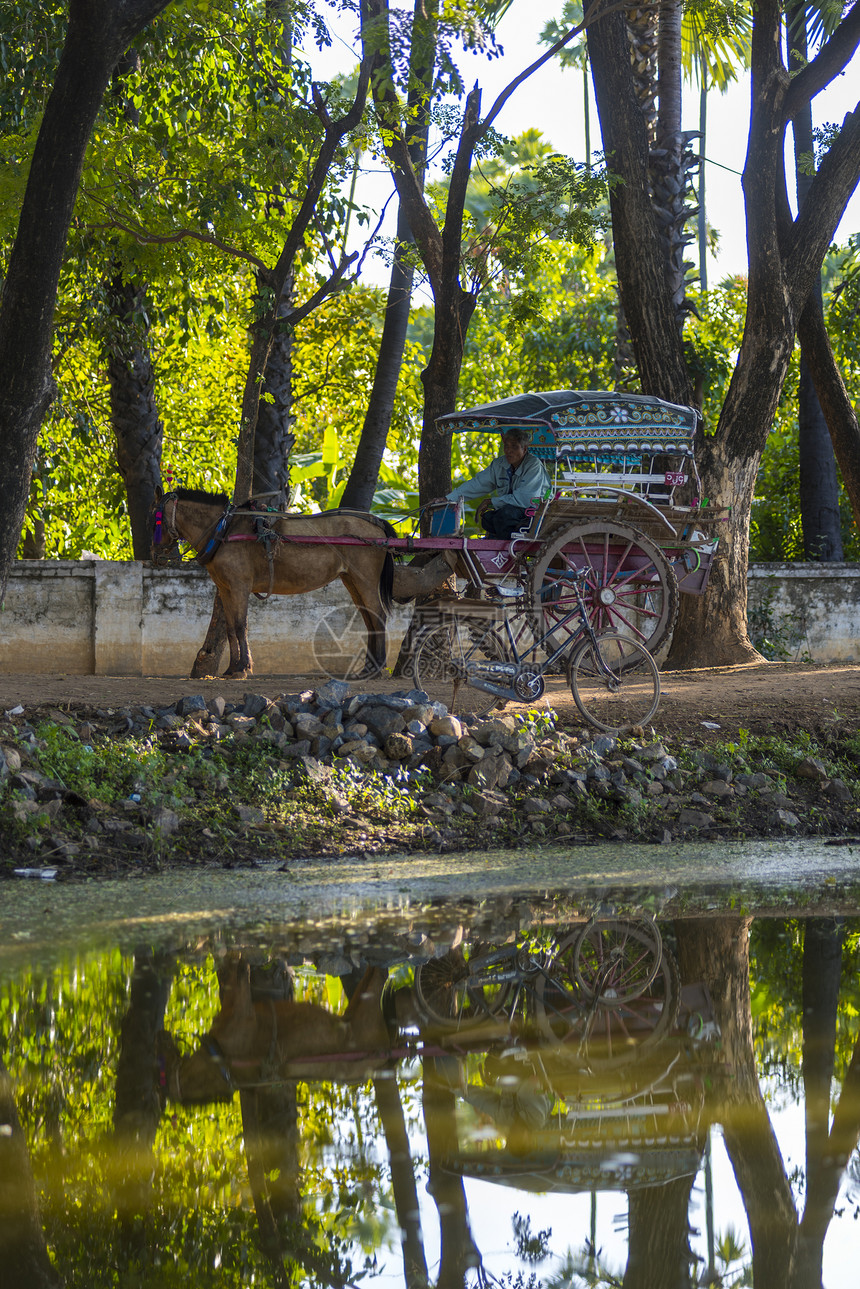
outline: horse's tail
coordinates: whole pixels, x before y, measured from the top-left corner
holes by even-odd
[[[379,591],[381,604],[386,615],[393,609],[394,560],[390,551],[386,551],[380,575]]]

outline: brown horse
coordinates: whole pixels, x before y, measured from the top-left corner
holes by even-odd
[[[181,488],[167,494],[157,489],[153,506],[153,562],[164,565],[178,540],[186,541],[198,554],[216,586],[223,607],[231,658],[225,676],[242,678],[252,674],[253,662],[247,640],[247,617],[250,594],[295,594],[316,590],[339,577],[359,610],[368,632],[367,660],[361,676],[376,674],[384,664],[386,653],[386,617],[392,603],[393,559],[384,542],[395,531],[384,521],[366,513],[334,510],[313,515],[265,515],[264,541],[257,538],[254,501],[231,510],[226,496]],[[354,544],[342,544],[343,537],[356,539]]]
[[[379,968],[368,968],[342,1016],[336,1016],[317,1004],[271,999],[252,1002],[249,964],[240,956],[230,955],[219,970],[221,1009],[199,1049],[182,1059],[171,1036],[164,1031],[158,1036],[157,1051],[165,1097],[175,1102],[202,1103],[230,1099],[236,1090],[266,1083],[289,1080],[362,1081],[375,1072],[391,1056],[391,1038],[380,1006],[387,973]]]

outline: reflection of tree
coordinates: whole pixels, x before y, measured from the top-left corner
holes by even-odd
[[[62,1284],[62,1280],[50,1264],[42,1225],[36,1188],[31,1169],[27,1142],[19,1120],[13,1094],[12,1081],[0,1060],[0,1289],[51,1289]]]
[[[428,1273],[422,1238],[418,1195],[406,1124],[397,1081],[392,1072],[390,1077],[377,1077],[372,1081],[380,1120],[382,1125],[389,1157],[395,1208],[401,1233],[405,1283],[408,1289],[428,1284]]]
[[[437,1208],[440,1227],[440,1266],[436,1289],[462,1289],[468,1269],[480,1265],[480,1256],[472,1238],[463,1179],[444,1167],[444,1160],[457,1156],[459,1148],[455,1118],[455,1095],[445,1079],[436,1058],[424,1060],[423,1104],[429,1163],[429,1191]]]
[[[691,1175],[673,1180],[663,1185],[632,1190],[629,1196],[628,1260],[623,1281],[623,1289],[685,1289],[695,1283],[691,1270],[695,1259],[690,1247],[688,1214],[691,1192],[695,1177]]]
[[[836,1031],[835,1022],[841,966],[841,929],[835,924],[807,922],[804,949],[803,1060],[805,1085],[812,1102],[807,1111],[807,1159],[810,1170],[805,1208],[800,1223],[782,1158],[759,1085],[754,1056],[749,980],[749,930],[752,919],[718,918],[678,922],[676,928],[683,979],[704,981],[711,992],[715,1018],[722,1031],[721,1044],[712,1054],[710,1107],[713,1118],[722,1122],[726,1147],[748,1217],[753,1255],[753,1279],[757,1289],[819,1289],[824,1238],[832,1217],[842,1175],[860,1134],[860,1039],[856,1045],[829,1130],[829,1091]]]
[[[120,1052],[117,1069],[114,1117],[114,1143],[116,1150],[116,1202],[125,1248],[133,1241],[141,1253],[146,1246],[145,1232],[133,1229],[134,1217],[147,1213],[152,1201],[151,1185],[155,1166],[153,1146],[161,1112],[153,1055],[157,1033],[162,1029],[173,972],[173,959],[144,950],[136,952],[131,978],[128,1009],[122,1021]]]

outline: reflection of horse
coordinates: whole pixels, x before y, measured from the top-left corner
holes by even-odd
[[[374,967],[365,973],[342,1016],[336,1016],[317,1004],[269,999],[252,1001],[249,963],[240,957],[230,956],[219,971],[221,1009],[198,1050],[182,1059],[171,1036],[162,1031],[158,1044],[159,1061],[163,1064],[165,1093],[170,1100],[197,1103],[231,1098],[236,1090],[275,1081],[292,1080],[359,1081],[368,1078],[391,1054],[391,1039],[380,1007],[386,972]]]
[[[162,565],[180,538],[208,557],[210,545],[216,547],[205,565],[215,584],[224,610],[230,650],[230,664],[225,675],[242,678],[252,673],[252,659],[247,640],[247,612],[251,592],[264,596],[270,592],[289,595],[315,590],[340,577],[362,617],[368,632],[368,653],[363,675],[375,674],[384,664],[386,651],[385,620],[392,603],[393,559],[384,542],[395,531],[382,520],[361,512],[331,511],[313,515],[268,515],[259,541],[251,502],[232,515],[226,496],[181,488],[165,495],[158,488],[153,506],[152,559]],[[355,544],[344,543],[343,538],[356,538]]]

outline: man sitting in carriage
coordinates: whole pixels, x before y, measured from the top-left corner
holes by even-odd
[[[447,494],[446,501],[455,502],[459,499],[484,498],[476,508],[475,515],[488,536],[506,539],[527,525],[529,509],[537,505],[550,487],[548,475],[542,461],[528,451],[532,433],[526,429],[512,428],[502,434],[502,454],[485,469]]]

